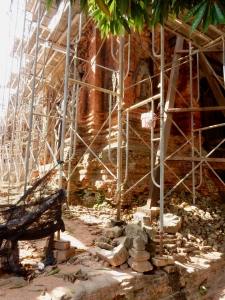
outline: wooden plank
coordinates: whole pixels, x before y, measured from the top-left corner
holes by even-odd
[[[165,112],[172,113],[189,112],[202,112],[207,111],[205,112],[210,111],[225,111],[225,106],[217,106],[215,107],[194,107],[190,108],[192,107],[184,108],[170,108]],[[224,101],[225,103],[225,99],[224,97],[222,101]]]
[[[177,36],[176,43],[171,71],[169,84],[168,87],[166,100],[165,104],[165,108],[166,112],[169,109],[174,107],[176,92],[177,82],[178,80],[180,64],[179,59],[181,56],[181,54],[175,53],[179,50],[183,49],[184,39],[183,37],[179,36]],[[153,181],[151,181],[149,194],[147,202],[147,208],[150,208],[154,206],[156,207],[158,206],[159,194],[159,188],[154,185]],[[164,149],[165,155],[167,152],[169,139],[172,122],[171,120],[173,115],[172,113],[168,113],[165,115],[164,132]],[[158,184],[160,180],[160,168],[158,168],[153,172],[153,176]],[[159,164],[159,161],[156,160],[155,165]],[[157,152],[158,154],[160,150],[159,147]]]

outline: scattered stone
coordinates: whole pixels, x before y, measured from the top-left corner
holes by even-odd
[[[135,237],[139,236],[144,240],[145,244],[148,242],[148,236],[139,225],[133,224],[128,224],[125,229],[125,232],[127,236],[131,238],[135,238]]]
[[[53,243],[53,248],[57,250],[68,250],[70,247],[70,241],[66,241],[61,239],[59,240],[54,240]]]
[[[98,242],[98,246],[103,249],[109,250],[113,250],[111,249],[115,248],[111,245],[106,243],[100,242]]]
[[[108,262],[113,266],[118,266],[122,264],[128,259],[129,255],[129,254],[126,248],[123,244],[120,244],[120,245],[116,247],[112,250],[111,251],[102,249],[100,248],[96,250],[96,253],[99,257]]]
[[[115,226],[123,226],[124,225],[124,221],[122,220],[111,220],[111,221],[114,227]]]
[[[163,245],[164,249],[167,249],[170,253],[175,252],[177,252],[177,244],[165,244]]]
[[[156,233],[154,228],[150,226],[145,225],[143,226],[144,232],[146,232],[150,240],[153,240],[155,236]]]
[[[164,267],[163,266],[163,270],[167,272],[168,273],[172,273],[177,272],[177,267],[173,265],[168,265]]]
[[[212,248],[213,251],[218,251],[218,247],[219,248],[217,244],[214,244]]]
[[[120,244],[123,244],[126,248],[128,250],[132,248],[133,244],[133,238],[127,237],[127,236],[123,238]]]
[[[164,255],[162,257],[158,256],[156,257],[152,257],[152,264],[158,267],[162,267],[167,265],[174,264],[174,258],[172,256],[168,256]]]
[[[137,250],[134,248],[130,249],[129,252],[130,256],[136,260],[138,262],[148,260],[150,257],[150,253],[144,250],[143,251]]]
[[[138,225],[143,228],[143,226],[151,226],[151,221],[150,217],[145,215],[144,213],[140,212],[136,212],[133,216],[133,223]]]
[[[178,232],[181,228],[182,223],[181,218],[176,215],[175,215],[171,213],[166,213],[168,214],[164,214],[163,222],[164,226],[163,227],[164,232],[170,233],[174,233]]]
[[[106,221],[105,225],[107,229],[108,228],[112,228],[113,226],[113,225],[112,221]]]
[[[175,261],[177,261],[181,263],[186,263],[188,259],[187,254],[188,253],[178,253],[180,254],[173,253],[173,257]]]
[[[63,286],[54,288],[50,293],[51,299],[59,300],[70,299],[77,299],[75,300],[82,299],[82,298],[85,293],[85,289],[83,287],[70,284],[72,285],[67,286]]]
[[[196,237],[193,235],[189,233],[188,235],[188,239],[194,241],[196,240]]]
[[[153,268],[152,264],[148,261],[144,261],[138,262],[133,258],[131,257],[128,259],[128,263],[131,268],[136,271],[141,273],[151,271]]]
[[[103,265],[105,265],[103,266],[107,268],[110,267],[110,263],[106,262],[105,261]]]
[[[27,284],[26,280],[22,277],[12,277],[11,276],[10,281],[13,287],[22,287],[27,285]]]
[[[68,259],[75,254],[75,247],[70,247],[69,249],[65,250],[53,250],[53,254],[55,259],[57,259],[57,261],[64,261]]]
[[[138,251],[145,250],[145,244],[143,240],[140,236],[138,236],[134,238],[133,243],[134,248],[138,250]]]
[[[155,256],[156,250],[156,243],[154,241],[150,241],[150,242],[146,244],[146,251],[150,253],[151,257],[154,256]]]
[[[138,236],[134,238],[133,243],[133,249],[132,247],[129,251],[129,253],[131,257],[128,261],[128,263],[132,269],[136,270],[138,272],[145,272],[148,270],[144,270],[150,268],[149,270],[152,268],[151,263],[150,266],[148,260],[150,257],[150,253],[144,250],[145,248],[145,244],[141,237],[139,236]]]
[[[122,236],[123,232],[122,228],[121,228],[117,226],[111,228],[107,228],[103,230],[103,235],[109,238],[116,238]]]
[[[127,263],[123,263],[125,264],[120,265],[120,269],[125,270],[123,269],[128,269],[129,267]]]
[[[187,247],[185,248],[177,248],[178,253],[186,253],[194,251],[198,248],[194,247]]]

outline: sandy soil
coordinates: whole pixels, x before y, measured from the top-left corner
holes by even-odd
[[[59,286],[65,285],[65,280],[54,276],[45,276],[52,269],[47,269],[47,272],[41,273],[37,271],[37,263],[42,261],[44,247],[46,243],[46,239],[41,240],[39,240],[20,242],[20,259],[22,264],[29,270],[29,276],[25,278],[26,282],[20,277],[12,277],[12,274],[0,273],[0,299],[9,300],[19,300],[44,299],[48,299],[47,296],[39,298],[42,294],[46,294],[45,291],[50,291],[56,287]],[[67,241],[69,240],[72,246],[76,248],[76,259],[75,263],[80,263],[87,258],[93,262],[88,265],[102,267],[102,263],[95,261],[88,250],[93,246],[95,242],[101,234],[102,229],[101,229],[103,221],[88,215],[86,216],[82,215],[80,219],[71,220],[64,217],[66,232],[60,232],[60,238]],[[70,273],[74,267],[74,257],[73,259],[73,263],[60,263],[53,267],[55,267],[66,273]],[[30,283],[25,286],[21,286],[28,281]]]

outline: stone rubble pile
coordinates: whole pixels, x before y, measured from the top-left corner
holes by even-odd
[[[132,256],[128,259],[128,263],[131,268],[136,271],[141,273],[149,271],[151,271],[153,268],[152,264],[148,261],[150,257],[150,253],[145,250],[145,244],[141,236],[137,236],[137,237],[133,239],[133,246],[129,251],[129,255]]]
[[[210,248],[215,251],[219,251],[223,252],[225,250],[224,246],[225,240],[225,203],[220,203],[212,201],[210,197],[199,197],[197,200],[195,205],[192,204],[192,199],[185,197],[184,193],[178,194],[174,193],[174,194],[166,199],[165,203],[165,207],[164,211],[173,214],[182,219],[182,224],[177,235],[178,243],[177,245],[182,248],[183,247],[192,248],[196,247],[203,251]]]
[[[170,265],[174,263],[173,257],[167,255],[154,260],[155,254],[153,250],[151,255],[149,249],[152,242],[154,243],[154,250],[157,244],[152,241],[150,239],[148,234],[142,227],[137,224],[130,223],[124,226],[123,230],[119,231],[117,226],[116,226],[103,230],[104,235],[99,238],[98,245],[95,249],[96,255],[113,266],[116,267],[120,265],[121,269],[128,268],[128,265],[134,270],[141,273],[148,272],[153,270],[153,264],[157,267],[165,266]],[[112,242],[111,238],[116,245],[119,241],[119,245],[110,250]],[[108,248],[107,243],[109,246]]]
[[[191,197],[187,196],[183,191],[179,194],[175,193],[165,199],[164,208],[163,256],[159,257],[160,237],[158,230],[159,220],[159,209],[154,210],[153,217],[140,212],[136,209],[128,210],[122,210],[122,218],[125,222],[120,226],[115,225],[111,220],[115,219],[116,215],[116,209],[111,208],[109,204],[102,204],[98,209],[86,208],[82,206],[77,206],[74,210],[74,215],[80,217],[88,225],[98,224],[102,235],[97,242],[96,255],[102,260],[115,267],[127,268],[129,266],[134,270],[141,273],[150,271],[155,267],[165,267],[169,268],[176,261],[183,263],[190,261],[190,256],[196,255],[210,251],[216,251],[225,252],[225,204],[213,201],[208,197],[198,197],[195,205],[193,205]]]

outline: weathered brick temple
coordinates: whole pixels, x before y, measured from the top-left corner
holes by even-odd
[[[20,73],[13,72],[6,86],[11,88],[9,104],[2,109],[6,112],[1,117],[5,121],[1,123],[2,129],[2,166],[1,181],[6,185],[9,180],[9,189],[15,185],[28,184],[32,178],[40,175],[59,159],[65,161],[61,171],[63,186],[68,189],[69,203],[91,205],[98,200],[99,194],[107,200],[115,202],[119,193],[123,205],[145,205],[147,200],[152,199],[155,205],[158,200],[158,190],[151,181],[151,163],[160,163],[158,148],[160,136],[164,146],[164,173],[165,195],[172,190],[182,190],[193,195],[194,202],[199,193],[210,196],[214,201],[223,198],[224,192],[223,141],[224,131],[222,62],[223,52],[222,42],[223,28],[210,27],[204,35],[197,30],[190,36],[188,32],[189,24],[173,23],[169,17],[162,37],[159,28],[153,32],[145,27],[142,33],[134,32],[129,36],[125,34],[123,51],[120,53],[121,38],[117,37],[102,38],[92,19],[80,16],[78,2],[71,12],[71,21],[67,64],[68,68],[65,72],[69,4],[62,4],[58,10],[53,6],[48,14],[44,7],[44,3],[38,8],[38,1],[28,1],[24,13],[24,31],[15,36],[11,55],[19,61]],[[154,109],[155,127],[143,128],[141,117]],[[163,138],[160,132],[160,121],[162,117],[165,128]],[[161,111],[160,92],[163,96],[165,103]],[[122,157],[118,167],[118,148]],[[118,131],[121,135],[120,148],[118,144]],[[159,90],[163,79],[164,91]],[[164,51],[159,46],[163,39]],[[120,105],[121,121],[117,112]],[[162,60],[164,71],[161,79]],[[12,157],[11,162],[7,163],[7,157]],[[159,182],[158,175],[154,174],[155,179]],[[118,175],[120,183],[118,188]]]

